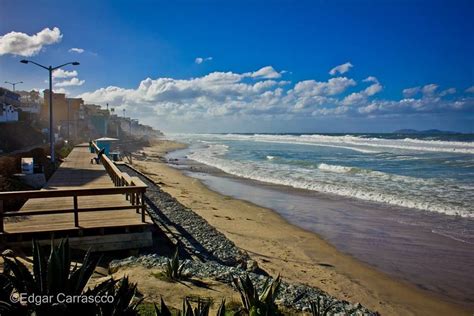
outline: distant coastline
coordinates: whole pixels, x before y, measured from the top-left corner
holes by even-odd
[[[391,133],[396,134],[413,134],[424,135],[428,134],[432,135],[441,134],[464,134],[466,133],[451,131],[444,131],[436,129],[423,130],[409,129],[401,129],[393,132]]]

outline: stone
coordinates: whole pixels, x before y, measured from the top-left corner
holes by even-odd
[[[246,263],[246,271],[251,272],[257,272],[259,269],[258,263],[254,260],[247,260]]]

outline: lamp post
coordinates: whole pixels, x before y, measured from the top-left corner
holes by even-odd
[[[7,81],[4,82],[7,83],[11,85],[12,85],[13,92],[15,92],[15,88],[17,84],[23,83],[23,81],[15,82],[14,83]]]
[[[53,103],[52,76],[53,71],[70,64],[76,66],[80,64],[79,62],[69,62],[55,67],[49,66],[47,67],[30,60],[21,60],[20,62],[25,64],[32,63],[44,69],[48,70],[49,74],[49,104],[50,120],[49,124],[50,128],[49,127],[50,139],[50,148],[51,162],[53,165],[55,164],[54,145],[55,144],[53,126]]]
[[[67,102],[68,107],[67,110],[67,140],[69,143],[70,139],[70,100],[68,97]]]

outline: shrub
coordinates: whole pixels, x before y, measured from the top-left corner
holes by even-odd
[[[178,252],[178,248],[177,247],[171,259],[168,259],[166,265],[165,270],[164,272],[167,279],[175,281],[178,280],[182,279],[183,275],[182,274],[183,268],[184,270],[185,265],[184,263],[180,264]]]
[[[325,316],[330,315],[329,313],[337,306],[337,302],[335,302],[323,296],[319,295],[316,300],[315,302],[311,302],[310,304],[311,308],[311,315],[314,316]]]
[[[264,285],[262,293],[259,295],[255,286],[247,274],[244,280],[242,277],[234,278],[233,282],[240,294],[244,311],[251,316],[268,315],[281,315],[275,302],[281,283],[281,279],[278,275],[271,283],[268,278]]]
[[[0,315],[100,315],[137,315],[136,308],[138,303],[132,303],[136,292],[136,285],[129,283],[127,278],[117,281],[110,278],[91,289],[85,288],[96,267],[100,258],[91,256],[90,251],[87,252],[80,266],[76,264],[71,268],[71,262],[69,242],[65,238],[55,248],[52,244],[49,256],[44,253],[38,242],[33,241],[33,267],[32,272],[18,259],[3,255],[4,267],[3,271],[0,275]],[[52,301],[39,304],[28,300],[25,305],[12,302],[10,298],[23,292],[26,296],[44,297],[49,296],[56,298],[60,293],[66,296],[99,296],[110,295],[114,298],[113,303],[83,303],[77,302],[73,303]]]

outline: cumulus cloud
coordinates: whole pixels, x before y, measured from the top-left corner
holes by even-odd
[[[213,57],[199,57],[195,58],[195,63],[198,64],[202,64],[204,62],[213,60]]]
[[[439,94],[437,91],[439,87],[439,85],[435,84],[429,84],[422,86],[418,86],[410,88],[407,88],[402,91],[403,95],[406,99],[412,98],[416,96],[421,93],[422,97],[425,98],[433,98],[442,97],[454,94],[458,91],[454,88],[449,88],[439,92]]]
[[[55,27],[52,29],[46,28],[33,35],[29,35],[25,33],[13,31],[2,36],[0,36],[0,55],[10,54],[28,57],[38,54],[44,46],[53,44],[58,42],[63,38],[59,28]]]
[[[358,104],[366,102],[368,98],[376,94],[382,90],[383,88],[376,77],[372,76],[370,76],[363,80],[363,82],[371,83],[371,85],[366,88],[365,89],[358,92],[351,93],[342,100],[342,104],[346,105],[351,105]]]
[[[402,92],[404,97],[406,98],[410,98],[415,96],[416,95],[421,91],[421,87],[417,86],[416,87],[408,88],[404,89]]]
[[[313,80],[309,80],[298,82],[295,86],[293,90],[295,94],[301,96],[305,97],[312,96],[330,96],[339,94],[343,92],[348,88],[357,84],[353,79],[343,77],[330,78],[327,82],[320,82]]]
[[[333,68],[329,71],[329,74],[334,76],[335,75],[339,74],[343,74],[349,71],[353,66],[350,62],[346,62],[346,63],[339,65]]]
[[[256,78],[276,79],[281,77],[281,73],[277,72],[272,66],[266,66],[254,72],[249,74],[251,77]]]
[[[76,70],[70,71],[66,71],[62,69],[58,69],[52,72],[54,73],[52,74],[53,78],[65,78],[76,77],[78,74]]]
[[[80,80],[76,77],[75,77],[68,80],[65,80],[55,83],[55,87],[63,87],[76,86],[80,86],[84,84],[85,82],[85,80]]]
[[[436,84],[430,84],[426,85],[421,88],[421,93],[422,91],[423,96],[433,96],[438,88],[439,86]]]
[[[80,54],[84,53],[85,50],[81,48],[72,48],[68,50],[68,51],[72,53],[76,53]]]
[[[472,86],[468,88],[464,91],[467,93],[474,93],[474,86]]]
[[[128,113],[133,113],[137,118],[171,122],[197,121],[219,117],[234,120],[240,118],[281,118],[285,119],[302,117],[321,116],[386,116],[410,113],[438,113],[442,111],[474,111],[474,97],[452,97],[452,87],[437,93],[438,85],[426,85],[419,88],[418,98],[412,97],[399,100],[387,100],[377,98],[378,93],[384,88],[376,77],[369,76],[360,83],[361,87],[357,92],[350,93],[350,89],[356,87],[357,83],[354,79],[346,77],[333,77],[326,80],[305,80],[292,84],[281,79],[281,74],[272,67],[268,66],[251,72],[242,73],[228,72],[213,72],[200,77],[187,79],[161,78],[147,78],[138,83],[136,87],[128,88],[113,86],[105,87],[78,95],[88,102],[103,104],[108,103],[119,109],[127,108]]]
[[[69,94],[69,91],[63,88],[56,88],[52,90],[55,92],[53,93],[58,93]]]
[[[447,89],[442,91],[439,95],[441,96],[445,96],[454,94],[458,91],[454,88],[449,88]]]

